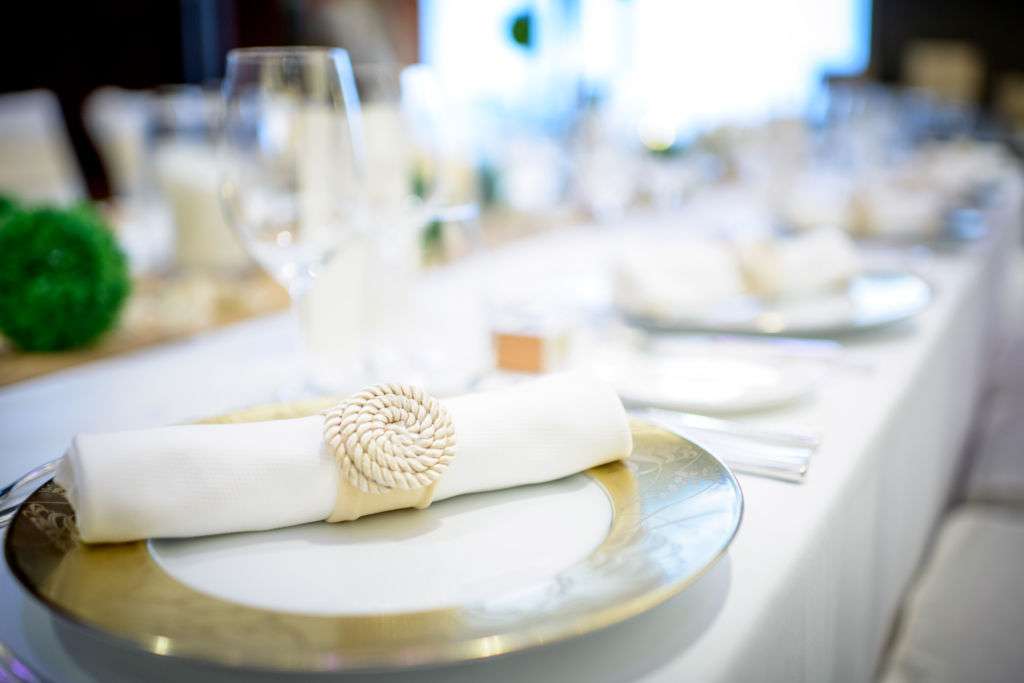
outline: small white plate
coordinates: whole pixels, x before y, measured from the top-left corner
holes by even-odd
[[[783,360],[753,360],[717,353],[702,353],[698,351],[662,356],[626,351],[607,350],[595,354],[590,361],[592,371],[613,385],[626,404],[651,406],[697,413],[714,414],[753,412],[787,405],[803,399],[811,394],[822,374],[821,368]]]

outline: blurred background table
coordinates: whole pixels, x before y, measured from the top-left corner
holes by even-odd
[[[741,476],[746,502],[744,525],[728,556],[693,587],[648,613],[605,631],[541,650],[455,668],[372,677],[372,681],[547,680],[583,681],[648,680],[866,680],[871,678],[897,606],[928,543],[930,531],[949,494],[998,332],[1002,265],[1018,235],[1021,187],[1017,178],[998,209],[996,238],[958,253],[918,255],[913,263],[942,293],[930,310],[911,323],[849,341],[862,369],[836,369],[815,400],[761,419],[780,419],[820,426],[825,441],[803,486]],[[288,367],[287,325],[284,317],[266,317],[116,359],[105,360],[0,389],[0,405],[7,427],[0,436],[0,480],[7,480],[60,452],[75,431],[129,428],[182,421],[267,400]],[[212,670],[125,651],[64,626],[25,595],[5,568],[0,579],[0,638],[54,680],[161,680],[184,676],[197,680],[260,680],[254,676]],[[565,278],[566,269],[544,267],[574,254],[569,273],[577,283],[594,282],[617,244],[614,233],[576,227],[514,244],[463,266],[461,277],[478,277],[480,268],[500,280],[534,272]],[[458,276],[444,284],[451,297],[459,297]]]
[[[100,359],[140,350],[146,347],[190,336],[249,318],[276,312],[287,308],[288,300],[286,292],[263,273],[253,273],[241,278],[219,278],[214,276],[162,277],[153,276],[137,279],[134,284],[132,298],[116,330],[96,344],[83,349],[58,353],[21,353],[6,345],[0,344],[0,387]]]

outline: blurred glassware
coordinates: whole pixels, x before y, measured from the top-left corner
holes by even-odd
[[[474,203],[443,206],[428,224],[422,236],[423,262],[424,266],[433,266],[442,265],[467,256],[483,246],[483,238],[479,206]]]
[[[364,153],[360,109],[348,53],[338,48],[240,48],[229,52],[223,94],[225,109],[221,151],[221,194],[225,216],[255,259],[290,292],[301,342],[299,386],[291,389],[292,394],[309,393],[330,382],[328,360],[322,364],[308,344],[310,330],[303,325],[303,301],[321,267],[337,252],[351,252],[364,228],[363,203]],[[358,305],[364,293],[361,287],[334,303],[331,318],[351,321],[351,331],[358,335],[364,311]],[[374,263],[375,282],[389,280],[390,273],[384,264]]]
[[[423,65],[404,66],[397,63],[356,64],[353,69],[362,115],[365,154],[367,223],[370,230],[327,264],[311,292],[306,310],[313,350],[339,370],[333,382],[339,390],[396,375],[400,366],[406,375],[414,363],[416,341],[406,333],[416,313],[412,304],[423,259],[425,232],[437,213],[445,184],[439,137],[444,99],[431,70]],[[339,304],[353,314],[337,316]],[[359,367],[353,366],[352,359],[359,359]]]
[[[680,146],[657,152],[650,150],[645,161],[645,172],[643,176],[643,186],[653,208],[662,212],[676,212],[684,202],[712,180],[715,173],[714,159],[700,150]]]
[[[106,85],[91,93],[84,103],[83,114],[86,127],[100,154],[109,179],[113,196],[108,203],[109,218],[116,227],[119,240],[129,258],[132,271],[137,274],[166,270],[172,263],[175,241],[175,232],[170,207],[156,187],[154,163],[154,144],[167,134],[157,124],[157,97],[153,91],[134,91]]]
[[[175,264],[183,271],[236,274],[251,266],[251,261],[239,239],[225,220],[220,203],[220,180],[216,134],[221,103],[216,92],[197,86],[166,86],[158,91],[155,98],[152,136],[156,180],[162,194],[170,207],[175,225]]]
[[[635,132],[598,103],[594,103],[583,114],[575,137],[573,157],[574,171],[574,188],[577,200],[583,208],[599,222],[607,222],[621,219],[632,205],[639,190],[643,167],[642,148]]]
[[[562,203],[567,185],[568,169],[566,162],[566,151],[561,141],[544,132],[523,131],[506,138],[498,147],[501,198],[512,210],[532,214],[541,214],[553,211]]]

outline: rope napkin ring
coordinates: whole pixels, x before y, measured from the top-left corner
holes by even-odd
[[[417,388],[399,384],[382,384],[365,389],[325,412],[324,443],[332,450],[340,468],[338,493],[333,511],[326,521],[349,521],[368,514],[407,507],[425,508],[430,504],[436,484],[455,455],[455,431],[448,411],[438,400]]]

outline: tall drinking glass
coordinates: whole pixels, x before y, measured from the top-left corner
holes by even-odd
[[[288,394],[308,393],[315,384],[302,322],[302,301],[321,267],[335,253],[356,239],[363,226],[363,148],[359,104],[348,54],[337,48],[241,48],[229,52],[223,94],[225,108],[221,151],[221,198],[227,222],[239,233],[242,243],[262,267],[289,291],[298,328],[300,379]]]
[[[396,376],[421,381],[418,356],[425,346],[414,301],[421,287],[420,273],[425,229],[437,212],[442,181],[439,132],[442,102],[433,74],[427,66],[392,63],[356,63],[353,67],[364,132],[367,233],[354,247],[335,254],[310,294],[307,308],[312,348],[318,357],[333,359],[333,367],[344,368],[331,387],[334,393],[341,393],[355,385],[391,380]],[[362,314],[340,317],[334,314],[339,305]],[[360,367],[352,368],[352,359],[360,360]]]
[[[414,370],[403,331],[414,313],[412,301],[422,257],[422,234],[437,208],[441,175],[438,152],[438,113],[430,107],[439,105],[429,69],[421,65],[404,67],[396,63],[356,63],[353,69],[362,110],[366,157],[367,206],[374,235],[369,250],[373,262],[388,268],[388,282],[377,282],[367,302],[367,325],[371,340],[371,351],[367,355],[371,375],[385,377],[394,372],[409,374]]]

